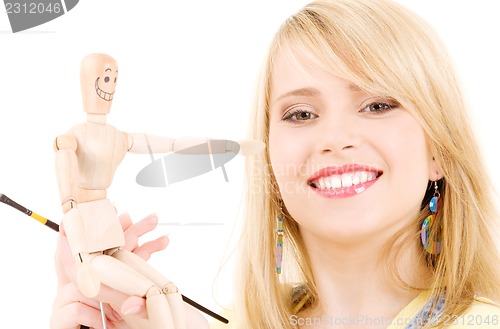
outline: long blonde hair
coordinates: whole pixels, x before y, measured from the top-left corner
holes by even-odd
[[[432,239],[442,238],[442,252],[439,256],[422,253],[433,276],[426,289],[431,289],[431,296],[438,296],[446,290],[445,314],[462,314],[472,304],[475,293],[498,299],[500,290],[499,267],[500,261],[492,234],[493,226],[497,218],[492,199],[492,188],[470,127],[462,94],[446,50],[433,30],[412,12],[389,0],[332,0],[313,2],[285,21],[271,44],[260,82],[252,123],[251,137],[269,143],[269,102],[274,60],[278,55],[293,59],[297,52],[333,75],[347,80],[368,93],[393,97],[414,116],[426,133],[431,151],[443,174],[440,190],[440,211],[430,233]],[[293,315],[289,283],[302,282],[314,299],[316,295],[314,280],[297,224],[283,206],[267,151],[260,155],[248,159],[247,200],[240,244],[237,288],[241,297],[235,306],[238,325],[244,328],[294,328],[289,319]],[[422,211],[412,226],[405,229],[388,247],[387,266],[394,268],[397,253],[410,243],[419,243],[419,231],[423,220],[429,214],[426,205],[432,193],[430,189],[422,202]],[[276,217],[284,212],[284,268],[280,279],[275,272]]]

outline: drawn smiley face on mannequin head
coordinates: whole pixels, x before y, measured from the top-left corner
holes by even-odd
[[[95,89],[98,96],[106,101],[112,101],[114,94],[116,85],[118,70],[114,70],[108,67],[105,70],[102,75],[98,77],[95,82]]]
[[[117,81],[118,69],[116,61],[110,56],[106,54],[89,54],[83,60],[81,66],[81,84],[84,107],[85,112],[92,114],[105,114],[109,113],[111,105],[114,95]]]

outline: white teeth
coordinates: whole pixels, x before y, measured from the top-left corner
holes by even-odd
[[[368,172],[368,176],[367,181],[370,181],[376,178],[377,177],[376,173],[372,172]]]
[[[353,180],[351,175],[347,174],[343,174],[342,177],[342,187],[349,187],[353,185]]]
[[[360,181],[361,183],[365,183],[367,180],[368,176],[366,172],[363,171],[359,173]]]
[[[359,172],[350,173],[346,173],[342,175],[334,175],[327,177],[322,177],[313,182],[315,187],[324,190],[330,190],[345,187],[349,187],[358,185],[376,179],[378,175],[376,172],[359,171]],[[357,189],[365,187],[363,186],[359,187],[356,187]]]
[[[334,176],[330,177],[332,187],[330,188],[335,189],[333,188],[338,188],[342,187],[341,178],[338,176]]]

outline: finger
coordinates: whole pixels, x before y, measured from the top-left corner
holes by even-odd
[[[54,302],[54,308],[61,308],[67,305],[74,303],[80,303],[88,306],[94,309],[100,309],[100,303],[96,300],[88,298],[81,294],[77,288],[72,284],[68,284],[58,290],[57,298]],[[115,322],[122,320],[120,314],[115,311],[109,304],[106,303],[103,305],[106,316],[110,321]],[[126,298],[124,296],[122,299]]]
[[[102,301],[107,304],[110,304],[112,308],[120,310],[122,304],[131,296],[123,292],[112,288],[106,285],[102,284],[101,285],[98,295],[97,294],[96,299]]]
[[[55,258],[56,262],[56,268],[57,274],[68,281],[76,282],[76,266],[74,258],[72,255],[67,238],[64,236],[60,235],[58,241]]]
[[[55,252],[54,257],[55,266],[58,286],[64,285],[71,281],[68,275],[66,265],[67,267],[67,252],[64,250],[70,247],[67,244],[67,240],[61,235],[59,235]]]
[[[66,305],[69,305],[75,303],[79,303],[87,306],[91,308],[100,310],[100,305],[99,301],[86,297],[80,293],[77,287],[73,284],[69,284],[57,290],[58,291],[56,299],[53,305],[54,309],[58,309],[62,308]],[[114,310],[108,303],[104,303],[104,309],[107,319],[113,322],[117,322],[123,320],[119,313]],[[113,291],[108,287],[104,287],[100,290],[108,289],[108,295],[111,294],[118,295],[117,291]],[[127,296],[123,294],[121,300],[125,300]]]
[[[56,310],[53,313],[50,321],[52,329],[79,329],[81,324],[91,328],[99,329],[103,329],[101,314],[99,309],[96,309],[82,303],[74,302]],[[107,328],[115,328],[114,324],[110,321],[106,320]]]
[[[158,220],[157,215],[153,214],[132,225],[124,232],[125,240],[125,245],[123,248],[127,250],[132,251],[137,247],[139,238],[146,233],[151,231],[157,226]]]
[[[54,300],[53,307],[56,308],[60,308],[66,305],[77,302],[81,303],[93,308],[99,308],[99,303],[92,299],[86,297],[81,294],[75,285],[71,283],[63,286],[58,289],[56,299]]]
[[[138,247],[133,250],[133,253],[137,255],[143,259],[147,261],[151,256],[154,253],[163,250],[168,246],[169,240],[167,236],[163,236],[154,240],[146,242],[142,245]]]
[[[54,256],[55,270],[56,270],[57,286],[59,287],[67,284],[70,282],[69,278],[66,273],[61,256],[57,252]]]
[[[130,215],[127,213],[123,213],[119,216],[119,220],[122,227],[123,231],[125,231],[132,225],[132,221]]]
[[[65,227],[64,229],[64,224],[62,221],[59,225],[59,231],[61,235],[66,236]]]
[[[147,313],[145,309],[145,302],[143,298],[136,296],[131,296],[124,293],[111,288],[105,285],[102,285],[97,297],[101,300],[111,305],[112,309],[110,311],[106,305],[105,307],[105,311],[108,316],[109,319],[115,321],[126,316],[122,310],[124,304],[127,311],[134,307],[136,308],[130,311],[131,315],[140,317],[141,318],[147,318]]]
[[[139,237],[155,229],[158,223],[158,218],[156,214],[150,214],[138,222],[130,226],[127,231],[132,233],[136,236]]]
[[[102,305],[104,306],[104,311],[106,316],[110,321],[115,323],[121,321],[122,319],[121,315],[116,311],[115,311],[111,305],[106,303],[106,304]]]
[[[131,296],[124,301],[121,307],[121,312],[125,315],[138,315],[143,314],[141,315],[146,316],[146,300],[143,298],[136,296]]]

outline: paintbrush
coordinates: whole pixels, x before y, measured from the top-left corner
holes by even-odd
[[[59,231],[59,225],[38,214],[23,206],[17,203],[5,195],[0,192],[0,201],[14,208],[31,217],[46,226],[55,231]],[[226,324],[230,322],[225,318],[206,308],[187,297],[183,295],[181,295],[184,302],[192,306],[217,320]],[[89,329],[85,326],[81,326],[80,329]]]

